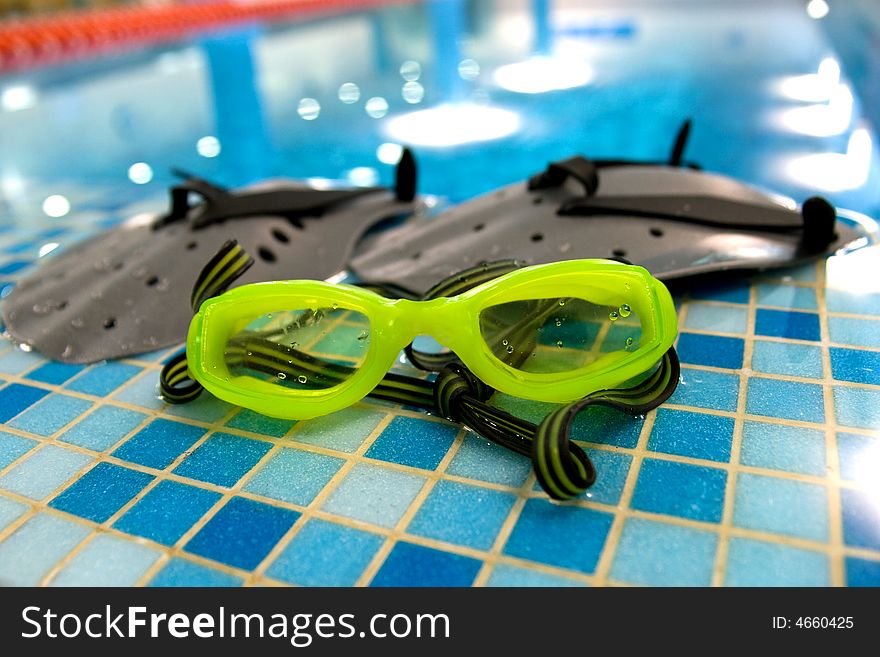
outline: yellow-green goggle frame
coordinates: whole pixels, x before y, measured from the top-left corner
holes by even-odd
[[[454,296],[422,301],[387,298],[357,286],[303,280],[259,283],[242,286],[205,301],[191,322],[186,345],[189,374],[216,397],[270,416],[288,419],[307,419],[327,414],[352,405],[370,393],[394,365],[402,349],[419,335],[429,335],[453,352],[480,379],[497,390],[521,398],[554,403],[572,402],[596,391],[612,388],[651,369],[671,346],[677,333],[676,311],[667,288],[643,268],[607,260],[573,260],[519,269]],[[284,309],[295,310],[326,306],[358,312],[369,320],[370,340],[359,366],[343,382],[324,389],[295,389],[250,376],[236,375],[227,364],[226,349],[230,339],[252,320]],[[630,309],[641,321],[641,336],[636,349],[601,354],[587,365],[564,372],[530,372],[510,366],[495,354],[481,331],[480,318],[484,310],[507,302],[555,299],[581,299],[600,306]]]

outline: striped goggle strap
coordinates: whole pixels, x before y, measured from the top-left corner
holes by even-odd
[[[531,458],[539,484],[551,498],[559,500],[571,499],[583,493],[595,481],[596,471],[585,451],[570,439],[574,419],[580,412],[593,405],[612,407],[631,415],[643,414],[659,406],[674,392],[679,380],[680,368],[676,351],[670,348],[650,375],[632,387],[600,391],[556,409],[538,425],[515,417],[485,403],[493,391],[478,380],[461,364],[449,364],[439,373],[434,389],[436,410],[446,418],[466,425],[485,438]]]
[[[200,273],[193,287],[191,301],[193,311],[197,312],[202,303],[207,299],[222,293],[254,264],[253,258],[234,240],[229,240],[205,266]],[[203,389],[201,385],[189,375],[185,349],[166,362],[160,373],[160,393],[165,401],[176,404],[189,402],[197,398]]]

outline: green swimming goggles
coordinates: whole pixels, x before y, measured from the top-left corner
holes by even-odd
[[[204,388],[222,400],[282,419],[310,419],[348,407],[368,395],[430,410],[467,425],[487,438],[533,458],[540,482],[552,497],[562,500],[582,492],[596,477],[584,451],[567,438],[574,415],[591,404],[611,406],[635,415],[654,408],[671,394],[678,382],[678,362],[672,346],[677,330],[676,311],[667,288],[642,268],[607,260],[576,260],[529,267],[509,262],[485,264],[441,282],[422,299],[389,298],[390,290],[303,280],[249,284],[223,292],[253,261],[236,243],[230,241],[204,269],[192,292],[194,311],[185,351],[165,365],[161,379],[162,396],[171,403],[191,400]],[[486,404],[494,390],[525,399],[564,404],[537,426]],[[434,382],[391,372],[404,349],[412,365],[440,372]],[[427,334],[452,352],[427,353],[414,349],[412,340]]]
[[[557,403],[571,402],[595,391],[612,388],[650,369],[672,345],[677,327],[675,310],[667,288],[642,268],[604,260],[576,260],[524,268],[483,283],[460,294],[423,301],[386,298],[370,290],[349,285],[300,280],[244,285],[202,303],[190,326],[186,348],[189,373],[216,397],[270,416],[288,419],[309,419],[346,408],[369,394],[398,361],[399,353],[419,335],[429,335],[453,351],[478,379],[499,391],[526,399]]]

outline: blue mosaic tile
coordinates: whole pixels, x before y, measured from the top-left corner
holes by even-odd
[[[313,518],[299,531],[266,572],[269,577],[293,584],[304,586],[353,586],[384,542],[384,538],[378,535]]]
[[[452,445],[460,428],[449,424],[406,417],[395,417],[382,432],[366,452],[366,457],[434,471]]]
[[[846,564],[847,585],[851,587],[880,587],[880,561],[875,561],[853,557],[846,557]]]
[[[42,500],[66,482],[93,460],[89,456],[50,444],[34,452],[24,460],[20,462],[0,479],[0,488],[4,489],[35,500]]]
[[[139,367],[119,362],[109,362],[94,366],[71,382],[66,387],[72,390],[101,397],[105,397],[143,370]]]
[[[46,361],[40,355],[35,352],[27,352],[14,348],[0,355],[0,373],[16,375],[34,367],[35,365]]]
[[[211,395],[203,394],[193,401],[186,404],[168,405],[163,409],[166,414],[178,417],[208,423],[213,423],[218,421],[229,413],[233,406]]]
[[[516,524],[503,550],[504,554],[529,560],[592,574],[595,569],[613,519],[612,514],[590,509],[558,505],[542,499],[530,499],[526,503]]]
[[[757,340],[754,345],[751,363],[751,367],[758,372],[796,376],[819,379],[823,377],[823,369],[821,347],[794,343],[773,342]]]
[[[297,449],[282,448],[266,462],[258,472],[250,478],[244,489],[253,493],[304,506],[308,505],[345,463],[343,459],[312,453]]]
[[[56,385],[60,385],[85,369],[85,365],[72,364],[50,361],[27,374],[26,378],[44,383]]]
[[[683,324],[684,328],[711,332],[744,334],[747,328],[748,312],[746,308],[695,303],[689,303],[687,307],[687,313]]]
[[[51,507],[100,523],[104,522],[127,503],[153,480],[153,476],[105,462],[101,462],[83,475],[74,483],[49,503]]]
[[[842,508],[844,541],[848,545],[875,550],[880,550],[880,503],[877,499],[876,495],[863,491],[841,488],[840,492]]]
[[[829,529],[827,495],[824,487],[815,484],[753,474],[740,474],[737,478],[733,522],[735,526],[821,541],[827,541]]]
[[[160,557],[161,553],[153,548],[126,540],[109,534],[99,534],[90,543],[74,556],[50,582],[52,586],[132,586],[138,581],[152,564]]]
[[[154,420],[124,443],[113,452],[113,456],[123,460],[158,469],[164,469],[188,449],[206,433],[206,429],[190,425],[158,418]]]
[[[830,354],[832,375],[834,379],[864,384],[880,385],[880,352],[874,352],[862,350],[847,349],[838,347],[832,347],[828,350]]]
[[[610,573],[611,579],[619,582],[657,586],[709,586],[711,582],[719,535],[708,531],[637,518],[629,518],[624,526]]]
[[[618,504],[633,459],[630,455],[599,449],[588,449],[587,452],[597,471],[597,478],[595,483],[584,493],[583,498],[592,501],[605,504],[614,505]]]
[[[856,314],[860,314],[880,315],[880,294],[861,294],[861,293],[829,288],[826,291],[826,306],[829,311]]]
[[[175,474],[227,487],[233,486],[258,463],[272,447],[270,443],[236,436],[229,434],[218,433],[212,435],[174,469]]]
[[[4,541],[0,545],[0,586],[36,586],[53,566],[65,556],[92,531],[88,527],[47,513],[41,513],[28,520]]]
[[[701,300],[723,301],[730,303],[747,304],[749,301],[749,287],[748,283],[723,283],[714,282],[701,285],[691,290],[690,294],[691,298]]]
[[[830,586],[830,568],[828,558],[823,553],[763,541],[737,537],[730,538],[725,579],[725,586],[752,587],[764,587],[768,586],[781,587]]]
[[[680,333],[676,349],[682,363],[733,369],[740,369],[743,363],[744,339],[691,333]]]
[[[298,428],[289,436],[292,440],[336,450],[350,453],[354,452],[373,431],[386,414],[382,412],[355,407],[351,407],[329,415],[299,423]]]
[[[839,425],[858,428],[871,429],[880,429],[880,390],[864,389],[839,386],[833,386],[833,392],[836,420]]]
[[[169,561],[167,565],[163,567],[149,583],[149,587],[239,587],[244,581],[240,578],[203,565],[194,563],[181,558],[175,557]]]
[[[15,383],[13,383],[1,389],[0,390],[0,423],[5,423],[33,405],[44,397],[49,394],[48,391],[31,386]]]
[[[61,435],[59,440],[96,451],[103,451],[116,444],[145,420],[148,416],[138,412],[127,409],[105,405],[98,408],[78,422]]]
[[[493,569],[486,585],[492,587],[584,587],[589,585],[583,582],[563,576],[541,572],[535,570],[504,564],[497,564]]]
[[[514,495],[454,482],[441,480],[434,487],[407,528],[408,533],[484,550],[491,548],[516,499]]]
[[[634,448],[638,442],[644,423],[644,417],[640,416],[634,417],[615,409],[605,407],[593,406],[578,414],[572,424],[571,435],[573,439],[598,444],[609,445],[628,448]],[[542,421],[545,416],[541,416],[538,421]]]
[[[247,570],[252,570],[258,566],[275,545],[287,532],[301,515],[297,512],[280,508],[242,498],[237,497],[232,499],[211,518],[208,522],[189,542],[185,547],[188,552]]]
[[[819,318],[818,314],[805,312],[772,310],[759,308],[756,312],[756,318],[755,331],[756,335],[813,341],[819,341],[821,337]]]
[[[0,431],[0,470],[5,468],[38,444],[36,440],[26,438]]]
[[[425,483],[425,479],[420,476],[401,472],[365,463],[357,463],[324,502],[322,507],[324,511],[389,528],[394,527],[403,515]]]
[[[446,587],[461,586],[470,586],[483,563],[474,559],[404,542],[397,542],[370,585],[375,587],[388,586],[395,587],[404,586],[421,587],[442,586]]]
[[[720,522],[722,514],[727,473],[723,470],[681,463],[651,459],[645,459],[642,464],[631,503],[632,508],[650,512],[672,515],[707,522]]]
[[[146,373],[136,378],[132,383],[128,384],[120,391],[112,395],[114,399],[129,404],[152,410],[168,409],[171,406],[167,404],[159,397],[158,378],[156,372],[152,371],[147,371]]]
[[[681,380],[673,395],[668,399],[669,403],[732,412],[736,410],[739,391],[739,376],[732,374],[697,370],[685,367],[681,371]]]
[[[248,409],[242,409],[227,422],[228,427],[259,434],[279,438],[285,435],[296,423],[296,421],[278,419],[269,417],[255,412]]]
[[[523,484],[531,471],[531,463],[530,459],[488,441],[472,433],[468,433],[446,469],[447,474],[518,488]]]
[[[834,343],[876,348],[880,348],[880,320],[852,318],[829,316],[827,319],[828,323],[830,340]]]
[[[746,465],[818,476],[824,476],[826,472],[826,458],[825,435],[821,430],[751,421],[745,421],[743,428],[740,462]]]
[[[50,436],[63,427],[71,422],[92,407],[92,402],[81,399],[59,394],[52,394],[37,403],[10,422],[9,426],[43,436]]]
[[[31,260],[12,260],[0,265],[0,275],[8,275],[16,273],[27,267],[31,264]]]
[[[773,306],[791,309],[816,310],[818,307],[815,289],[811,287],[804,287],[789,285],[765,284],[757,284],[757,304],[761,306]]]
[[[869,484],[880,470],[880,437],[876,437],[847,433],[837,433],[837,443],[841,477],[846,480],[859,481],[865,484]]]
[[[756,377],[751,377],[748,382],[748,388],[746,404],[746,412],[750,414],[818,423],[824,423],[825,419],[823,391],[821,385]]]
[[[23,515],[30,507],[23,503],[0,496],[0,530],[5,529],[11,523]]]
[[[648,444],[648,450],[722,462],[729,462],[735,421],[730,418],[670,409],[660,408],[657,413]]]
[[[222,497],[219,493],[198,488],[173,481],[161,481],[142,498],[117,521],[114,526],[121,531],[150,539],[162,544],[172,546]]]

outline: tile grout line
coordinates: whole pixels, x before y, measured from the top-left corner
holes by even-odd
[[[374,443],[390,424],[395,416],[387,413],[377,424],[371,432],[334,475],[303,510],[301,515],[261,561],[246,581],[245,585],[252,585],[263,576],[266,571],[299,532],[303,526],[335,491],[352,469],[361,461],[355,459],[362,456]]]
[[[725,487],[721,521],[719,525],[719,536],[711,579],[711,584],[716,587],[723,586],[727,566],[730,536],[735,506],[735,494],[744,426],[747,400],[755,335],[757,289],[753,283],[749,288],[749,299],[747,315],[747,324],[744,342],[743,362],[740,370],[738,395],[729,460],[731,467],[728,472]]]
[[[429,475],[427,479],[393,528],[392,532],[362,572],[355,585],[361,587],[368,586],[386,560],[397,541],[405,535],[405,529],[420,509],[457,452],[468,430],[461,427],[453,443],[436,468]]]
[[[106,519],[99,523],[94,535],[109,528],[159,484],[166,480],[166,476],[202,444],[214,433],[209,430],[186,450],[177,456],[170,464],[153,475],[153,479],[136,494]],[[39,585],[44,587],[84,548],[88,541],[84,541],[75,547],[63,558],[44,576]],[[87,470],[90,471],[103,462],[107,462],[104,457],[110,455],[109,452],[94,461]],[[62,491],[80,481],[80,476],[70,480],[67,485],[52,497],[57,497]],[[119,440],[116,446],[123,444],[129,437]],[[142,541],[144,537],[135,537],[134,542]]]
[[[827,281],[825,260],[821,260],[816,266],[818,286],[817,301],[821,310],[820,315],[820,330],[823,340],[821,351],[823,370],[823,399],[826,428],[825,433],[826,459],[826,478],[829,483],[827,490],[829,542],[831,546],[830,569],[830,585],[837,587],[846,586],[845,563],[843,552],[844,542],[840,487],[839,483],[841,479],[836,436],[836,412],[833,394],[833,382],[830,353],[827,341],[829,330],[827,315],[827,296],[826,291]]]
[[[488,553],[494,556],[495,560],[491,562],[486,559],[474,579],[473,586],[480,587],[485,587],[497,563],[497,559],[501,554],[523,510],[536,481],[536,477],[532,467],[523,484],[517,490],[517,496]]]

